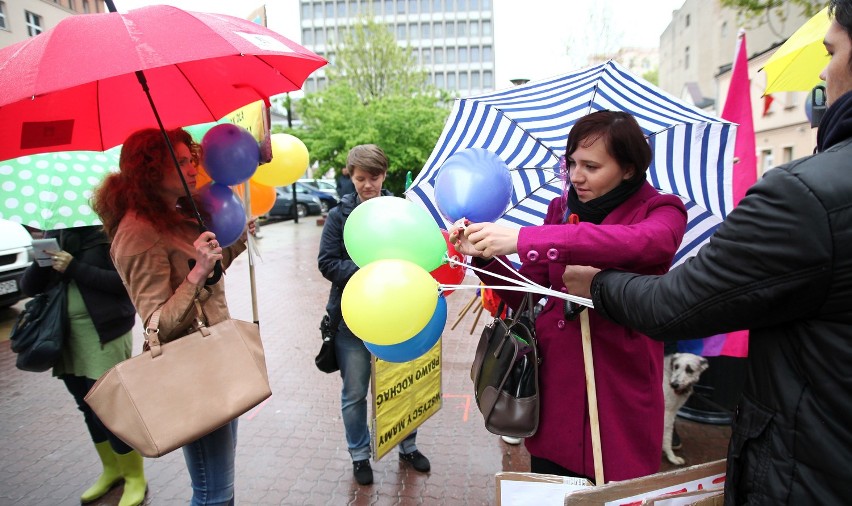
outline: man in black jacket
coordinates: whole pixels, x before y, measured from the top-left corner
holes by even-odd
[[[770,170],[749,192],[696,256],[663,276],[645,276],[573,266],[567,268],[563,278],[570,293],[592,297],[596,311],[619,324],[631,326],[658,340],[692,339],[747,328],[751,330],[747,381],[737,410],[728,451],[725,504],[818,505],[849,504],[852,499],[852,0],[831,0],[829,12],[833,20],[823,42],[832,59],[820,75],[826,82],[829,107],[819,127],[817,153]]]

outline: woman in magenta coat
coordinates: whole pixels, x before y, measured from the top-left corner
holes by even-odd
[[[578,265],[617,269],[647,274],[662,274],[668,270],[685,232],[687,212],[678,197],[661,194],[645,181],[652,152],[635,118],[623,112],[599,111],[580,119],[569,132],[566,154],[567,177],[570,183],[564,196],[551,202],[543,225],[516,229],[489,223],[474,223],[455,229],[450,237],[460,252],[474,257],[474,264],[493,273],[507,274],[508,269],[491,258],[495,256],[518,253],[522,261],[521,273],[536,283],[566,292],[562,277],[568,266]],[[589,309],[605,480],[624,480],[654,473],[659,470],[664,416],[662,385],[663,345],[625,327],[611,323]],[[565,319],[564,300],[550,297],[535,323],[541,355],[540,376],[541,402],[538,433],[524,441],[531,457],[531,472],[571,476],[594,477],[594,468],[579,319]],[[517,307],[524,293],[498,290],[499,295],[512,307]],[[486,284],[505,285],[505,281],[479,274]]]

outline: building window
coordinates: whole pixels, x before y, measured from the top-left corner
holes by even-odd
[[[442,0],[433,0],[433,7],[432,11],[436,13],[444,12],[444,9],[442,5]]]
[[[302,30],[302,45],[313,45],[314,43],[313,34],[313,30],[309,28]]]
[[[483,20],[482,23],[482,35],[485,36],[491,36],[492,34],[492,25],[491,21],[487,20]]]
[[[423,13],[427,13],[431,12],[431,7],[430,9],[431,4],[430,0],[420,0],[420,12]],[[431,79],[434,80],[434,76],[430,76]]]
[[[450,89],[457,89],[456,82],[456,74],[453,72],[449,72],[451,73],[447,73],[447,88]]]
[[[323,19],[323,7],[322,3],[317,3],[313,4],[313,18],[316,19]]]
[[[475,37],[479,36],[479,28],[480,26],[478,21],[472,20],[469,23],[469,34],[471,37]]]
[[[330,1],[326,1],[325,4],[325,17],[329,19],[334,18],[335,14],[335,12],[334,3]]]
[[[35,36],[43,32],[42,25],[42,20],[41,16],[35,14],[25,10],[25,15],[27,30],[29,36]]]
[[[460,72],[459,75],[459,89],[463,89],[465,90],[469,88],[468,73],[466,72]]]
[[[399,24],[396,26],[397,36],[397,40],[400,41],[405,41],[406,39],[406,25],[404,24]]]
[[[435,22],[433,25],[433,35],[435,39],[439,39],[444,37],[443,24],[442,22]]]
[[[445,33],[446,37],[450,38],[455,37],[455,23],[452,21],[447,21],[445,25]]]
[[[471,71],[471,88],[476,89],[480,89],[481,87],[481,76],[479,71]]]
[[[492,47],[490,46],[483,46],[482,51],[482,60],[483,62],[488,63],[492,62],[493,58],[492,53]]]
[[[422,51],[422,64],[425,65],[431,65],[432,63],[432,58],[431,49],[429,48],[424,48],[420,51]]]
[[[310,19],[312,11],[311,4],[307,3],[303,3],[302,5],[301,3],[301,17],[304,19]]]
[[[437,64],[443,64],[444,62],[444,49],[442,48],[435,48],[434,51],[434,63]]]
[[[392,15],[394,11],[394,1],[392,0],[385,0],[384,14],[387,15]]]
[[[469,0],[469,7],[471,11],[477,11],[480,9],[478,0]]]
[[[435,86],[439,88],[444,88],[445,86],[445,79],[444,74],[443,72],[439,72],[435,74]]]
[[[423,22],[425,23],[421,23],[421,37],[424,39],[430,39],[431,37],[431,24],[427,22]]]
[[[685,26],[688,27],[690,26],[690,16],[688,13],[685,17]]]
[[[721,32],[720,34],[721,38],[726,38],[727,36],[728,27],[727,26],[727,21],[723,21],[721,27]]]
[[[765,149],[761,151],[761,161],[762,173],[764,173],[771,169],[774,165],[773,153],[771,149]]]
[[[459,37],[463,37],[467,35],[467,25],[466,21],[458,21],[457,26],[457,36]]]
[[[467,0],[456,0],[456,12],[462,12],[467,11]]]
[[[456,48],[452,47],[448,47],[446,50],[447,57],[446,59],[447,63],[454,64],[456,61]]]
[[[466,47],[459,47],[458,50],[458,62],[462,64],[468,63],[468,48]]]
[[[480,49],[478,46],[474,46],[470,48],[470,62],[473,63],[481,63],[480,54]]]
[[[343,18],[347,17],[347,10],[346,1],[344,0],[338,0],[337,5],[336,14],[338,18]]]
[[[482,10],[490,11],[492,6],[492,1],[490,0],[482,0]]]
[[[415,40],[420,38],[419,31],[419,24],[417,23],[410,23],[408,28],[410,40]]]
[[[319,92],[327,87],[327,81],[325,77],[319,77],[317,83],[317,88]]]
[[[324,28],[320,27],[314,29],[314,39],[316,44],[322,44],[325,39],[325,37]]]
[[[314,78],[309,78],[306,82],[304,87],[306,92],[310,93],[316,91],[316,82]]]
[[[406,12],[406,0],[397,0],[396,3],[396,13],[400,15],[404,15]]]
[[[689,68],[689,46],[686,46],[684,50],[684,68],[687,69]]]
[[[89,2],[88,0],[84,0],[82,1],[83,13],[88,14],[90,13],[90,7]]]
[[[382,15],[382,11],[381,4],[382,4],[381,0],[373,0],[372,3],[372,14],[378,16]]]
[[[1,1],[0,2],[0,29],[8,30],[8,27],[6,13],[6,7],[5,2]]]
[[[484,71],[482,75],[483,79],[483,87],[489,89],[493,88],[494,85],[493,80],[493,72],[488,70]]]
[[[418,11],[418,0],[409,0],[409,5],[408,10],[410,14],[416,14]]]
[[[787,163],[792,161],[794,159],[793,156],[793,148],[792,146],[788,146],[783,148],[783,163]]]

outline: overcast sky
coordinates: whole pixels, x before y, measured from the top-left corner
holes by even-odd
[[[518,78],[537,79],[558,75],[585,66],[586,54],[614,50],[624,46],[657,47],[660,35],[671,20],[672,11],[683,5],[683,0],[493,0],[494,5],[495,65],[495,84],[498,89],[511,86],[510,79]],[[299,0],[113,0],[121,12],[151,4],[165,4],[174,5],[186,10],[216,12],[244,17],[260,5],[266,4],[269,27],[294,41],[300,41],[299,12]]]

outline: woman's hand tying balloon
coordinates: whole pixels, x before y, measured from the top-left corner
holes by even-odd
[[[478,251],[465,235],[465,228],[469,225],[469,221],[463,218],[455,222],[449,233],[449,241],[458,252],[464,255],[483,258],[483,254],[479,250]]]
[[[217,261],[221,261],[223,258],[221,245],[218,242],[214,233],[207,231],[201,233],[193,243],[196,253],[196,264],[187,276],[187,280],[191,283],[199,286],[204,284],[207,278],[212,271]]]
[[[464,231],[464,235],[472,246],[478,252],[477,256],[484,258],[488,258],[500,255],[507,255],[517,253],[517,245],[519,233],[519,229],[512,228],[499,225],[492,223],[485,222],[483,223],[472,223],[467,226]]]

